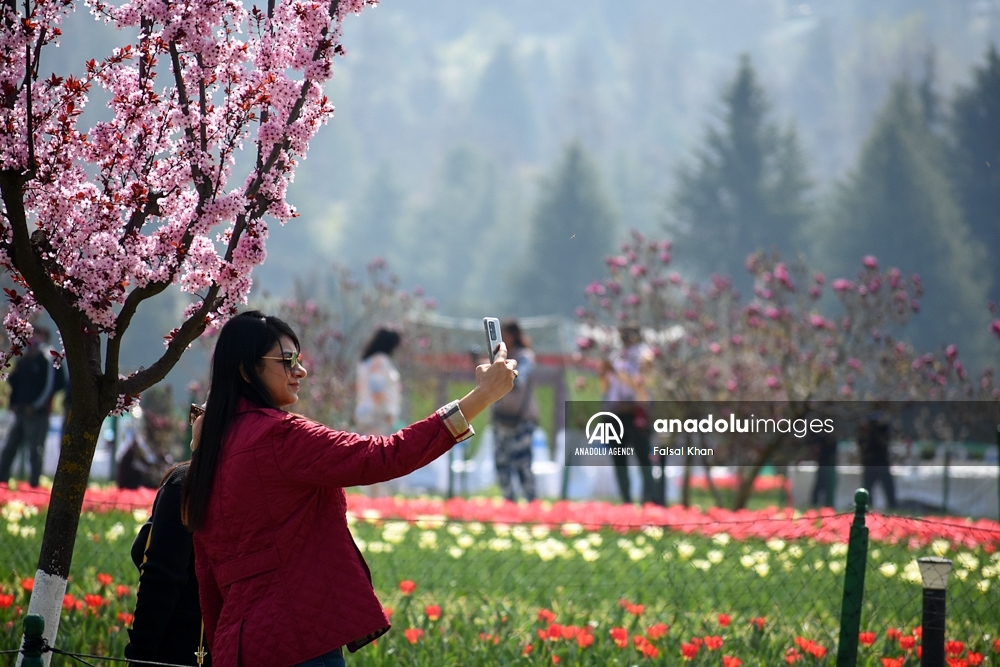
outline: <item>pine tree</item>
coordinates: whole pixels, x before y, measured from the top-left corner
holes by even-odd
[[[936,349],[946,342],[957,341],[972,358],[983,352],[985,342],[977,332],[976,322],[984,321],[989,280],[983,263],[985,254],[971,240],[942,164],[943,144],[929,129],[917,92],[909,81],[898,82],[894,87],[862,151],[858,165],[843,183],[839,184],[819,251],[831,261],[829,268],[841,273],[854,270],[863,256],[874,255],[882,265],[921,275],[926,290],[920,310],[925,314],[914,321],[914,342],[926,349]]]
[[[776,249],[784,255],[792,255],[797,248],[800,231],[811,215],[808,192],[811,187],[794,127],[783,131],[770,117],[770,106],[748,56],[742,56],[736,77],[724,92],[721,126],[707,128],[703,146],[695,152],[693,164],[680,167],[668,215],[677,239],[678,257],[691,259],[701,270],[734,276],[738,285],[746,286],[742,266],[747,255],[759,249]]]
[[[953,102],[950,123],[951,142],[948,161],[956,195],[975,242],[983,244],[989,266],[995,266],[1000,259],[1000,57],[995,46],[991,46],[986,55],[986,64],[974,70],[973,85],[958,92]],[[996,302],[1000,302],[1000,276],[993,270],[991,297]]]
[[[343,259],[341,263],[355,269],[363,268],[369,261],[380,256],[389,260],[395,266],[396,249],[390,241],[398,237],[398,232],[404,211],[406,192],[399,183],[391,166],[383,162],[369,180],[362,194],[358,209],[340,232],[339,253]]]
[[[426,294],[440,300],[443,308],[452,309],[463,300],[477,296],[481,299],[489,296],[470,294],[478,288],[470,277],[483,273],[496,275],[497,267],[507,264],[501,252],[483,251],[486,238],[497,225],[500,194],[498,168],[493,160],[477,150],[467,146],[457,146],[448,153],[434,187],[431,200],[409,217],[393,240],[398,253],[400,274],[406,285],[416,284],[422,286]]]
[[[508,46],[500,46],[482,76],[474,102],[475,117],[472,128],[477,144],[485,146],[506,160],[523,160],[533,158],[536,153],[537,132],[534,112],[526,87]]]
[[[525,260],[512,281],[514,298],[510,309],[517,314],[556,314],[571,315],[584,301],[584,289],[589,282],[601,276],[603,259],[613,251],[615,217],[595,162],[577,141],[565,147],[562,158],[550,176],[543,182],[539,199],[532,217]]]

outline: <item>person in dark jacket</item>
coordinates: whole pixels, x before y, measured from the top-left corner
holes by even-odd
[[[142,665],[146,661],[186,665],[212,665],[207,652],[200,664],[197,656],[205,647],[191,532],[183,525],[181,517],[181,499],[183,483],[190,462],[184,462],[175,466],[166,474],[154,501],[150,518],[140,531],[132,545],[131,557],[139,571],[139,583],[132,625],[128,630],[130,640],[123,653],[135,665]],[[200,421],[194,424],[192,449],[197,446]]]
[[[30,464],[30,474],[29,483],[31,487],[38,487],[41,475],[45,442],[47,436],[53,395],[64,388],[66,384],[62,369],[54,368],[48,344],[50,334],[47,328],[36,326],[29,346],[8,377],[11,388],[9,407],[14,416],[14,421],[0,457],[0,482],[7,483],[10,477],[12,464],[19,449],[26,448]]]
[[[859,443],[863,468],[862,486],[873,494],[875,485],[881,484],[886,497],[888,509],[896,509],[896,499],[894,479],[891,472],[890,463],[891,426],[879,413],[873,413],[863,420],[859,432]]]

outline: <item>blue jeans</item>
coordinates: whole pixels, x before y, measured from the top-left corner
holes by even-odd
[[[295,667],[347,667],[340,647],[328,653],[301,663]]]

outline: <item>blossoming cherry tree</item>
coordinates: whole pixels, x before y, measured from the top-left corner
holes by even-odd
[[[62,39],[61,20],[76,7],[73,0],[1,0],[0,12],[0,263],[12,279],[4,323],[10,346],[0,353],[0,363],[21,352],[32,334],[31,315],[43,308],[59,328],[63,348],[55,357],[67,361],[73,398],[52,493],[29,612],[44,615],[48,640],[54,644],[84,493],[103,417],[127,408],[142,391],[164,378],[191,342],[208,327],[219,325],[247,298],[252,268],[264,261],[269,222],[292,219],[296,213],[286,200],[286,188],[312,137],[334,111],[322,88],[332,73],[332,57],[341,54],[341,20],[375,0],[272,0],[249,8],[234,0],[127,0],[121,3],[89,0],[86,7],[98,19],[116,26],[127,43],[84,65],[80,75],[47,72],[45,54]],[[164,353],[134,373],[122,374],[119,361],[122,343],[140,304],[174,285],[193,296],[176,329],[164,333]],[[104,119],[84,127],[84,111],[92,93],[102,88],[108,100]]]

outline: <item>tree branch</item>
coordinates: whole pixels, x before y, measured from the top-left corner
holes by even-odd
[[[26,55],[24,85],[26,92],[26,112],[28,159],[26,169],[29,173],[33,173],[36,167],[35,160],[34,133],[33,110],[32,77],[32,52],[30,40],[25,46]],[[30,20],[30,11],[29,0],[25,0],[24,4],[25,8],[25,24]]]
[[[163,379],[175,365],[189,345],[204,332],[207,325],[207,317],[217,307],[216,300],[220,289],[218,285],[213,285],[202,302],[202,306],[182,324],[169,343],[163,355],[150,366],[141,370],[124,380],[120,380],[117,385],[117,393],[131,396],[137,394]]]
[[[82,330],[81,315],[72,307],[63,290],[55,284],[42,262],[33,250],[23,198],[23,189],[28,178],[25,174],[10,170],[1,170],[0,175],[0,191],[12,232],[12,241],[8,247],[11,264],[19,272],[33,292],[35,299],[50,315],[61,331]]]

